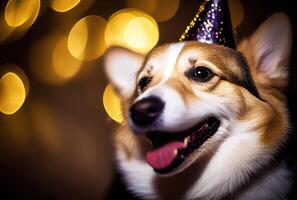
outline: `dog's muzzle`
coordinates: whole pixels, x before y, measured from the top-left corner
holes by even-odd
[[[163,100],[156,96],[148,96],[134,103],[131,107],[129,111],[130,122],[136,134],[141,134],[151,141],[151,148],[146,153],[145,158],[148,164],[159,174],[167,174],[172,172],[176,169],[195,151],[216,133],[221,123],[219,119],[214,116],[207,116],[202,119],[197,119],[197,123],[190,127],[180,131],[169,131],[157,129],[156,128],[161,119],[165,109],[165,104]],[[153,127],[154,130],[150,129]]]

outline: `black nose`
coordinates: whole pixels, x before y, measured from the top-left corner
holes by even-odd
[[[161,114],[164,108],[164,103],[160,98],[153,96],[151,96],[143,99],[135,103],[130,109],[130,114],[131,118],[136,125],[141,126],[145,126],[150,124],[158,118]]]

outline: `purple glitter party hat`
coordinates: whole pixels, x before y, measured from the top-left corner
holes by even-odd
[[[200,6],[198,12],[185,31],[179,40],[182,41],[197,40],[201,42],[212,44],[217,44],[225,46],[231,48],[235,49],[236,48],[233,36],[231,21],[229,13],[228,0],[205,0]]]

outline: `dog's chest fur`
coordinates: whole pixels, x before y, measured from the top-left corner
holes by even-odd
[[[214,160],[208,163],[207,171],[201,173],[200,169],[206,166],[197,164],[185,172],[173,177],[159,177],[145,161],[137,156],[127,158],[127,153],[120,148],[117,152],[118,169],[123,176],[125,182],[128,189],[137,196],[143,199],[200,199],[219,200],[224,199],[233,200],[244,200],[255,199],[264,200],[268,199],[275,200],[283,199],[285,200],[290,188],[290,181],[291,173],[286,166],[285,161],[275,161],[271,162],[271,157],[266,155],[266,152],[264,151],[254,159],[262,162],[263,166],[257,166],[257,163],[245,166],[245,169],[241,168],[228,169],[224,168],[224,162],[218,158],[231,159],[237,162],[241,161],[233,151],[227,151],[224,149],[223,155],[217,155],[218,160]],[[250,170],[254,172],[256,167],[259,167],[258,171],[252,175],[245,173]],[[230,139],[230,143],[235,142],[236,136]],[[222,169],[215,170],[219,165]],[[227,144],[224,148],[228,148]],[[240,147],[236,150],[240,151]]]

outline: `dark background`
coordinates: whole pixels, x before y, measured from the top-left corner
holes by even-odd
[[[116,124],[109,119],[105,113],[101,102],[103,90],[107,82],[104,76],[100,59],[86,63],[88,69],[83,71],[78,77],[58,87],[42,83],[33,76],[29,66],[28,56],[33,42],[57,28],[56,22],[62,20],[67,13],[63,15],[43,6],[40,14],[36,21],[26,34],[18,39],[0,43],[0,65],[7,63],[15,63],[21,66],[30,81],[30,92],[22,108],[15,114],[11,116],[6,116],[0,113],[0,199],[103,199],[132,198],[121,183],[119,175],[114,173],[113,150],[111,135]],[[286,93],[289,101],[289,109],[291,117],[291,123],[293,127],[297,124],[296,111],[297,113],[296,47],[297,7],[293,1],[263,0],[243,0],[242,2],[245,13],[244,20],[236,30],[238,40],[249,35],[272,13],[281,11],[286,13],[291,20],[293,35],[293,47],[291,57],[289,88]],[[200,1],[196,0],[181,0],[177,13],[168,21],[159,23],[160,38],[159,44],[176,41],[196,12]],[[123,0],[97,0],[84,12],[79,15],[77,19],[92,14],[99,15],[107,20],[110,15],[118,10],[127,7]],[[289,165],[293,170],[297,171],[296,157],[297,139],[293,129],[289,142],[286,146],[283,154],[289,157]],[[56,134],[49,135],[36,128],[36,124],[46,124],[41,127],[47,128],[46,123],[55,125]],[[0,13],[2,11],[8,1],[0,1]],[[290,198],[295,200],[294,192],[294,188]],[[43,114],[36,114],[41,110]]]

